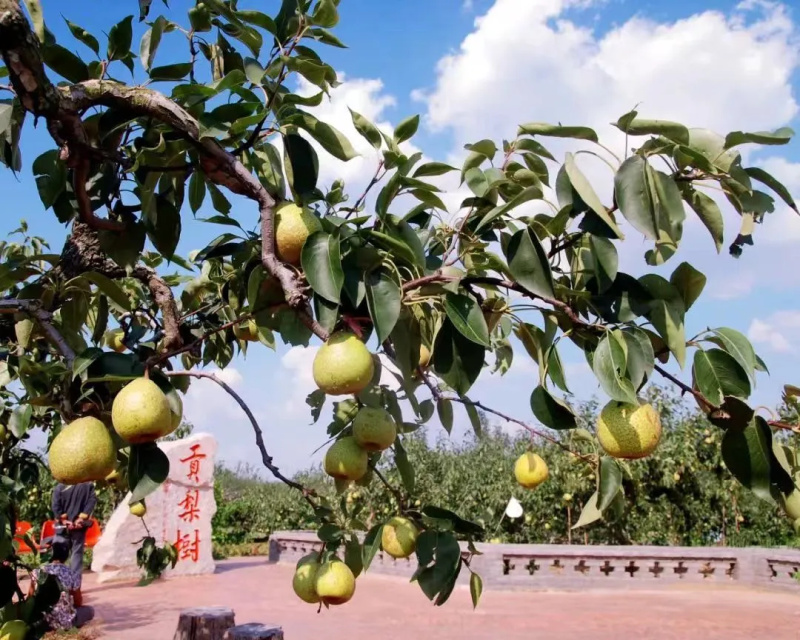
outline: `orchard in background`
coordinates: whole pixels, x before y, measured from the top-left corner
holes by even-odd
[[[785,186],[759,167],[742,166],[742,144],[781,145],[790,141],[792,131],[719,133],[626,113],[616,123],[630,148],[614,150],[600,144],[594,130],[572,124],[523,123],[513,140],[473,142],[461,168],[403,153],[404,145],[417,131],[419,116],[408,117],[388,133],[352,111],[353,124],[381,158],[364,193],[347,195],[342,181],[321,185],[316,147],[344,162],[357,156],[347,137],[309,112],[338,85],[335,70],[321,59],[326,47],[344,46],[330,30],[338,24],[338,0],[284,0],[274,16],[221,0],[200,1],[184,16],[147,0],[102,34],[83,29],[80,14],[67,17],[71,41],[57,43],[38,0],[0,0],[0,41],[7,98],[0,102],[0,160],[23,179],[35,179],[42,203],[70,231],[59,254],[24,226],[0,247],[3,461],[0,596],[4,628],[38,637],[42,616],[59,592],[46,580],[32,599],[16,598],[19,560],[12,541],[18,504],[40,470],[36,456],[17,446],[32,428],[45,429],[52,441],[49,462],[55,475],[71,481],[124,477],[138,505],[167,475],[169,464],[154,442],[175,430],[182,414],[181,398],[192,378],[210,378],[232,395],[250,419],[264,465],[312,508],[325,549],[299,563],[294,587],[303,600],[328,606],[347,602],[378,549],[419,561],[414,580],[437,606],[447,601],[461,572],[467,570],[483,527],[435,504],[415,503],[416,476],[404,446],[405,436],[436,414],[447,431],[460,411],[478,430],[481,412],[515,423],[531,433],[531,450],[516,465],[516,478],[531,488],[547,481],[548,463],[536,450],[543,439],[568,452],[598,480],[576,524],[616,520],[624,515],[623,481],[631,475],[628,460],[655,455],[663,427],[657,410],[639,395],[654,374],[692,395],[721,435],[721,457],[732,474],[759,498],[782,506],[793,521],[800,516],[795,449],[776,433],[795,435],[799,388],[784,387],[789,416],[768,421],[747,404],[756,376],[767,367],[736,328],[718,327],[687,337],[683,320],[706,286],[706,277],[687,262],[675,264],[670,277],[618,271],[623,218],[633,240],[648,239],[647,265],[674,263],[687,215],[697,216],[709,232],[709,251],[723,248],[723,198],[740,215],[742,225],[728,252],[738,257],[780,200],[798,210]],[[212,363],[223,369],[238,352],[273,350],[278,339],[289,345],[322,344],[312,370],[319,389],[307,398],[315,422],[325,415],[330,443],[324,466],[342,497],[333,501],[281,474],[244,399],[202,367]],[[483,368],[507,372],[515,355],[535,360],[540,374],[529,389],[535,425],[469,395]],[[608,399],[594,433],[578,426],[578,418],[563,396],[570,391],[558,350],[566,340],[581,348]],[[385,485],[395,511],[368,530],[344,495],[352,483]],[[209,244],[185,257],[175,254],[183,225],[208,199],[217,213],[201,221],[209,226]],[[613,198],[605,203],[581,169],[586,153],[601,158],[613,171]],[[47,129],[54,146],[34,159],[26,157],[27,120]],[[465,184],[471,193],[451,216],[440,195],[449,184]],[[546,147],[550,138],[573,139],[576,151],[558,159]],[[166,41],[185,46],[183,58],[167,59],[158,49]],[[319,88],[312,96],[293,93],[294,75]],[[380,460],[396,467],[399,483],[381,472]],[[476,606],[483,586],[474,572],[470,580]],[[384,364],[397,384],[380,385]],[[470,545],[463,558],[458,540]]]

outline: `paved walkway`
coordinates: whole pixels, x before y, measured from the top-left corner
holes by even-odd
[[[369,574],[358,579],[355,597],[349,604],[317,613],[315,607],[298,601],[291,589],[292,566],[271,564],[260,558],[245,558],[221,562],[215,575],[159,581],[143,589],[132,585],[98,585],[91,574],[83,578],[87,603],[95,606],[100,622],[100,638],[112,640],[172,640],[180,608],[219,605],[234,608],[237,622],[274,622],[284,627],[286,640],[349,640],[406,638],[432,640],[615,640],[630,638],[636,640],[748,640],[767,637],[771,640],[795,640],[800,637],[800,597],[789,593],[743,589],[738,587],[690,588],[653,592],[602,591],[582,593],[550,592],[485,592],[479,608],[473,613],[468,590],[458,588],[444,607],[434,608],[417,587],[400,579]]]

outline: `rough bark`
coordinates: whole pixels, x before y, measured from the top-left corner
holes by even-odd
[[[223,640],[227,630],[234,626],[234,610],[221,607],[203,607],[182,610],[180,614],[177,628],[172,640]]]

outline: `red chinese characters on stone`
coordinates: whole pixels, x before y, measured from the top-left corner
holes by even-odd
[[[189,560],[196,563],[199,559],[200,541],[199,530],[195,529],[189,533],[184,533],[178,528],[177,535],[177,539],[175,544],[178,554],[180,560]]]
[[[191,480],[198,483],[200,482],[199,474],[200,470],[200,461],[208,456],[200,451],[200,444],[195,444],[190,447],[192,453],[187,457],[180,460],[183,463],[189,463],[189,469],[186,477]]]
[[[200,515],[199,502],[200,495],[198,490],[190,490],[192,489],[186,491],[185,497],[178,505],[182,511],[177,515],[185,522],[191,523],[199,519]]]

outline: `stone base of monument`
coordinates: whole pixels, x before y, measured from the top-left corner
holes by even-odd
[[[142,574],[136,563],[136,553],[144,537],[152,535],[158,545],[173,544],[177,546],[179,559],[174,569],[169,568],[164,572],[165,577],[214,573],[215,565],[212,555],[212,534],[211,521],[216,509],[213,489],[215,458],[218,444],[212,435],[204,433],[198,433],[177,441],[159,443],[159,447],[169,457],[170,469],[167,480],[145,500],[147,512],[144,518],[133,516],[129,510],[130,493],[117,508],[107,523],[100,540],[93,550],[92,571],[98,574],[98,582],[129,580],[140,578]]]

